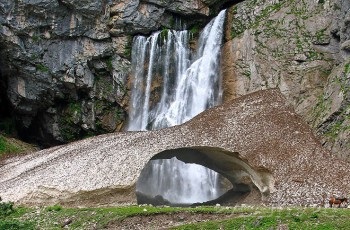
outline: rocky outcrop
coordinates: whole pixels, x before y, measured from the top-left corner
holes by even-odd
[[[337,159],[321,146],[310,129],[295,112],[278,90],[266,90],[247,95],[204,112],[185,124],[157,131],[116,133],[99,136],[33,153],[29,155],[10,158],[1,162],[0,195],[6,202],[10,200],[23,204],[59,204],[86,206],[136,202],[135,185],[143,167],[152,158],[167,158],[175,155],[185,162],[194,162],[218,171],[233,183],[243,183],[248,179],[252,181],[261,194],[263,203],[273,205],[320,204],[324,193],[329,194],[342,195],[349,191],[350,180],[346,163]],[[192,149],[199,153],[200,157],[190,154],[177,154],[176,149],[186,149],[185,153]],[[328,184],[335,179],[341,183]]]
[[[0,6],[0,60],[0,89],[1,93],[0,106],[12,111],[8,115],[14,117],[21,138],[31,138],[46,146],[67,142],[93,135],[121,130],[127,116],[128,78],[130,67],[131,44],[134,34],[150,34],[154,31],[164,28],[178,28],[177,21],[181,21],[189,27],[204,23],[210,18],[209,9],[215,4],[217,9],[223,3],[191,0],[165,2],[156,0],[142,1],[135,0],[115,1],[107,0],[99,1],[85,0],[81,1],[71,0],[40,0],[38,1],[1,1]]]
[[[125,101],[126,92],[124,83],[130,64],[128,60],[122,55],[111,38],[107,24],[109,17],[108,6],[102,1],[60,1],[45,0],[41,1],[6,1],[0,4],[0,10],[1,76],[1,90],[7,92],[3,100],[8,102],[11,106],[12,114],[16,119],[16,123],[20,135],[25,138],[32,138],[45,146],[69,141],[91,135],[119,130],[122,123],[125,119]]]
[[[255,1],[247,0],[230,8],[226,31],[226,43],[223,50],[224,100],[228,100],[259,90],[269,88],[279,88],[294,107],[297,113],[301,115],[314,129],[323,140],[323,144],[335,154],[345,159],[350,159],[349,139],[347,111],[349,105],[347,93],[349,73],[348,69],[349,55],[348,45],[350,36],[348,27],[349,3],[345,1],[307,1],[297,0],[287,1],[281,0],[277,1],[273,0]]]

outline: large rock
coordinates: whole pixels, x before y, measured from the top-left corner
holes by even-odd
[[[350,178],[346,163],[337,159],[321,146],[308,126],[300,118],[278,90],[267,90],[253,93],[204,112],[185,124],[157,131],[116,133],[99,136],[37,152],[24,156],[13,157],[2,161],[0,169],[0,196],[6,201],[14,201],[18,203],[35,205],[60,203],[67,205],[87,206],[92,205],[110,205],[120,203],[135,203],[135,185],[144,166],[152,158],[167,158],[174,155],[186,162],[196,162],[219,172],[232,182],[240,178],[249,178],[259,190],[262,196],[261,202],[271,205],[308,205],[321,203],[323,194],[345,195],[350,190]],[[177,154],[176,149],[194,149],[201,157]]]
[[[349,103],[339,92],[339,86],[347,96],[349,73],[346,69],[350,53],[348,49],[349,31],[349,3],[345,1],[309,1],[295,0],[291,1],[283,0],[278,1],[272,0],[257,1],[247,0],[232,7],[228,11],[228,18],[226,32],[226,42],[223,49],[223,63],[222,68],[223,72],[224,100],[229,100],[258,90],[270,88],[279,88],[294,107],[297,113],[301,115],[323,139],[327,147],[335,154],[349,160],[350,153],[348,145],[349,133],[342,131],[332,133],[332,138],[329,138],[329,128],[325,128],[329,123],[337,129],[341,125],[344,130],[349,122],[343,111],[347,110]],[[334,111],[335,106],[325,106],[324,100],[329,104],[342,104]],[[331,102],[327,97],[332,94],[331,98],[336,100]]]

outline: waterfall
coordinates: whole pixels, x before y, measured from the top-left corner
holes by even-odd
[[[206,26],[201,33],[198,42],[198,47],[195,54],[191,54],[189,46],[191,35],[188,31],[182,31],[166,30],[154,33],[150,37],[138,36],[134,38],[132,50],[132,86],[129,123],[127,129],[132,131],[160,129],[184,123],[206,109],[218,104],[221,100],[220,52],[223,36],[223,28],[225,17],[225,11],[222,12]],[[138,180],[144,183],[144,189],[137,185],[146,194],[159,195],[173,203],[189,203],[202,202],[214,199],[222,194],[218,184],[219,174],[202,166],[193,164],[186,164],[173,158],[168,160],[154,160],[149,162],[144,170],[148,176]]]

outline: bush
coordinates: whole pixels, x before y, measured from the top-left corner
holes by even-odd
[[[0,216],[6,216],[11,214],[15,212],[15,211],[13,207],[13,203],[11,202],[0,202]]]
[[[35,228],[33,224],[28,222],[21,222],[16,220],[12,220],[8,221],[0,220],[0,230],[34,230]]]

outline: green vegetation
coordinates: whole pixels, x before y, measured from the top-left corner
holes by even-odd
[[[55,204],[57,205],[50,206],[46,208],[46,211],[52,212],[50,211],[56,211],[57,212],[62,210],[62,206]]]
[[[106,60],[107,69],[111,71],[112,69],[113,71],[113,66],[112,61],[113,63],[113,57],[112,56],[110,57]]]
[[[79,133],[79,128],[76,127],[79,126],[81,121],[82,107],[81,103],[77,101],[73,101],[67,105],[64,109],[64,116],[61,117],[59,121],[60,132],[63,139],[68,142],[73,141],[78,139]]]
[[[21,221],[16,218],[18,218],[26,213],[23,208],[18,208],[16,209],[12,206],[15,205],[11,202],[0,202],[0,230],[34,230],[35,228],[35,224],[28,220],[29,221]]]
[[[157,218],[157,214],[182,214],[187,216],[198,214],[213,215],[214,221],[208,221],[204,218],[199,222],[189,224],[185,222],[178,226],[172,228],[175,229],[280,229],[350,229],[349,209],[337,208],[304,208],[300,207],[286,208],[248,207],[197,207],[187,208],[167,207],[137,206],[114,207],[102,208],[65,208],[58,205],[54,205],[46,208],[27,208],[19,207],[14,209],[10,208],[11,212],[1,217],[0,222],[0,229],[60,229],[65,225],[69,225],[69,229],[102,229],[108,226],[112,227],[121,221],[134,216],[149,216],[153,219]],[[333,221],[336,219],[342,221]]]
[[[122,120],[124,117],[124,111],[121,109],[116,109],[115,116],[117,120]]]
[[[262,23],[268,20],[266,20],[271,14],[272,13],[277,11],[280,10],[284,3],[284,1],[280,1],[282,2],[275,3],[270,5],[268,5],[263,9],[260,11],[258,15],[254,15],[251,20],[245,20],[238,18],[233,19],[233,23],[231,31],[231,39],[232,39],[239,36],[246,30],[250,28],[255,28],[255,29]],[[238,10],[237,6],[234,6],[231,11],[232,14],[235,15],[237,14]],[[247,7],[249,8],[251,4],[251,8],[254,9],[255,1],[253,1]]]
[[[73,113],[77,113],[80,114],[81,112],[81,108],[82,110],[81,104],[78,102],[71,102],[68,106],[69,112],[75,114]]]
[[[327,39],[327,34],[325,33],[327,29],[325,28],[323,29],[322,29],[316,32],[316,37],[317,41],[321,41],[325,39],[326,37]]]
[[[350,229],[350,220],[346,217],[350,214],[350,210],[346,209],[328,209],[298,208],[274,209],[268,209],[266,208],[258,210],[261,212],[249,213],[252,211],[248,211],[241,216],[227,220],[210,221],[198,224],[184,225],[174,229],[248,229],[314,229]],[[333,221],[336,219],[345,221]]]
[[[132,36],[128,36],[127,41],[127,43],[124,49],[124,53],[123,53],[125,57],[129,59],[131,58],[132,50],[132,44],[133,38]]]
[[[350,63],[346,63],[348,64],[345,64],[344,69],[344,71],[346,75],[350,73]],[[345,75],[345,77],[346,77],[346,76]]]
[[[49,68],[46,66],[40,63],[36,65],[36,70],[38,71],[45,72],[49,72]]]
[[[339,108],[336,118],[324,124],[324,127],[322,132],[325,137],[331,142],[335,142],[341,134],[350,130],[349,120],[350,118],[349,112],[350,110],[350,105]],[[350,72],[350,63],[346,63],[343,68],[344,68],[341,74],[333,76],[331,83],[339,87],[340,91],[344,96],[348,95],[350,91],[350,87],[347,83],[347,76]],[[331,99],[328,99],[327,106],[321,107],[319,109],[320,113],[322,111],[320,110],[327,111],[330,109],[326,109],[331,106]]]
[[[11,202],[0,202],[0,217],[4,217],[9,215],[13,213],[14,213],[13,203]]]
[[[40,36],[36,35],[34,35],[31,37],[34,42],[38,42],[40,40]]]
[[[195,24],[189,28],[190,33],[194,36],[192,37],[198,37],[200,32],[202,28],[201,25],[197,24]]]
[[[327,98],[326,95],[322,94],[318,96],[318,99],[316,104],[313,108],[312,113],[312,118],[313,116],[315,121],[316,121],[324,117],[326,109],[329,105],[330,103],[331,102],[326,99]]]
[[[169,20],[169,28],[174,28],[175,26],[176,21],[174,17],[175,16],[171,16],[171,18]]]
[[[167,38],[169,31],[169,29],[167,28],[163,28],[161,32],[160,31],[160,36],[162,41]]]
[[[11,140],[2,135],[0,135],[0,156],[6,154],[18,153],[22,151],[24,150],[21,147],[10,141]]]
[[[330,124],[326,131],[325,131],[324,135],[333,141],[335,141],[335,140],[339,134],[342,130],[343,129],[342,126],[343,121],[337,121],[335,122]]]

